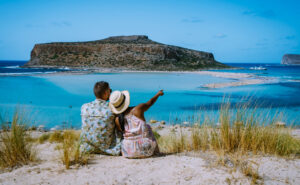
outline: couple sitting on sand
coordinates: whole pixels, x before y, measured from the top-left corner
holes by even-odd
[[[142,103],[134,107],[129,107],[130,101],[130,96],[128,91],[117,91],[111,92],[110,85],[106,82],[102,81],[96,83],[94,87],[94,93],[97,99],[92,102],[84,104],[81,109],[82,123],[82,128],[80,140],[81,140],[80,148],[81,152],[92,153],[97,153],[111,155],[119,155],[122,153],[123,156],[129,158],[142,158],[151,156],[159,152],[157,143],[155,139],[150,126],[145,122],[144,114],[156,101],[158,97],[164,94],[161,89],[155,96],[145,103]]]

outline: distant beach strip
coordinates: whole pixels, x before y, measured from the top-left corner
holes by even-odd
[[[279,82],[278,78],[264,77],[260,77],[256,75],[247,73],[239,73],[223,72],[203,71],[199,72],[196,73],[200,74],[205,75],[210,75],[215,77],[226,78],[237,80],[237,81],[232,82],[216,83],[212,83],[203,85],[202,87],[207,88],[220,88],[237,86],[252,85],[258,84],[277,83]]]

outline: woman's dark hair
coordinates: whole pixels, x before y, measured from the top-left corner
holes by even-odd
[[[125,124],[126,122],[125,115],[131,111],[135,106],[131,107],[128,107],[124,112],[117,115],[121,129],[124,134],[125,131]]]
[[[96,82],[96,84],[94,86],[94,93],[97,98],[101,98],[105,91],[109,88],[109,84],[107,82],[103,81],[98,81],[100,82]]]
[[[124,113],[119,114],[117,115],[121,129],[124,134],[125,131],[125,126],[124,128],[125,122],[125,117]]]

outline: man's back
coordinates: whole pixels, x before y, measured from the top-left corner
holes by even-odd
[[[111,111],[108,104],[105,100],[97,99],[95,101],[88,103],[84,104],[81,108],[82,125],[81,138],[81,151],[86,152],[90,152],[105,153],[113,155],[119,155],[120,152],[118,148],[118,144],[116,140],[116,134],[114,120],[114,116]]]

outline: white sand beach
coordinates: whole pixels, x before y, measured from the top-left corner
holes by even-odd
[[[201,87],[210,88],[221,88],[228,87],[241,86],[246,85],[263,84],[267,83],[270,81],[263,79],[245,79],[237,81],[233,82],[221,83],[213,83],[204,85]]]
[[[224,72],[204,71],[200,71],[202,72],[198,72],[198,74],[205,75],[210,75],[216,77],[233,79],[237,81],[232,82],[218,83],[212,83],[203,85],[202,87],[209,88],[218,88],[231,87],[238,86],[251,85],[260,84],[273,83],[279,81],[275,78],[267,77],[260,77],[253,74],[245,73],[240,73]]]
[[[39,162],[14,169],[11,171],[4,171],[0,173],[0,184],[6,185],[21,184],[54,184],[52,185],[65,184],[79,185],[84,184],[252,184],[251,178],[242,173],[239,167],[234,166],[234,162],[229,159],[225,159],[225,163],[221,164],[216,154],[212,152],[192,152],[158,156],[144,159],[127,159],[121,156],[116,157],[112,156],[98,155],[94,155],[87,165],[83,166],[73,166],[67,171],[61,161],[61,151],[55,150],[56,144],[47,142],[45,144],[36,144],[36,149],[38,154]],[[267,184],[300,184],[300,159],[287,159],[274,156],[253,156],[243,158],[244,162],[250,164],[257,170],[260,177],[256,182]],[[164,133],[170,129],[166,128],[159,132]],[[299,135],[298,130],[293,134]]]

